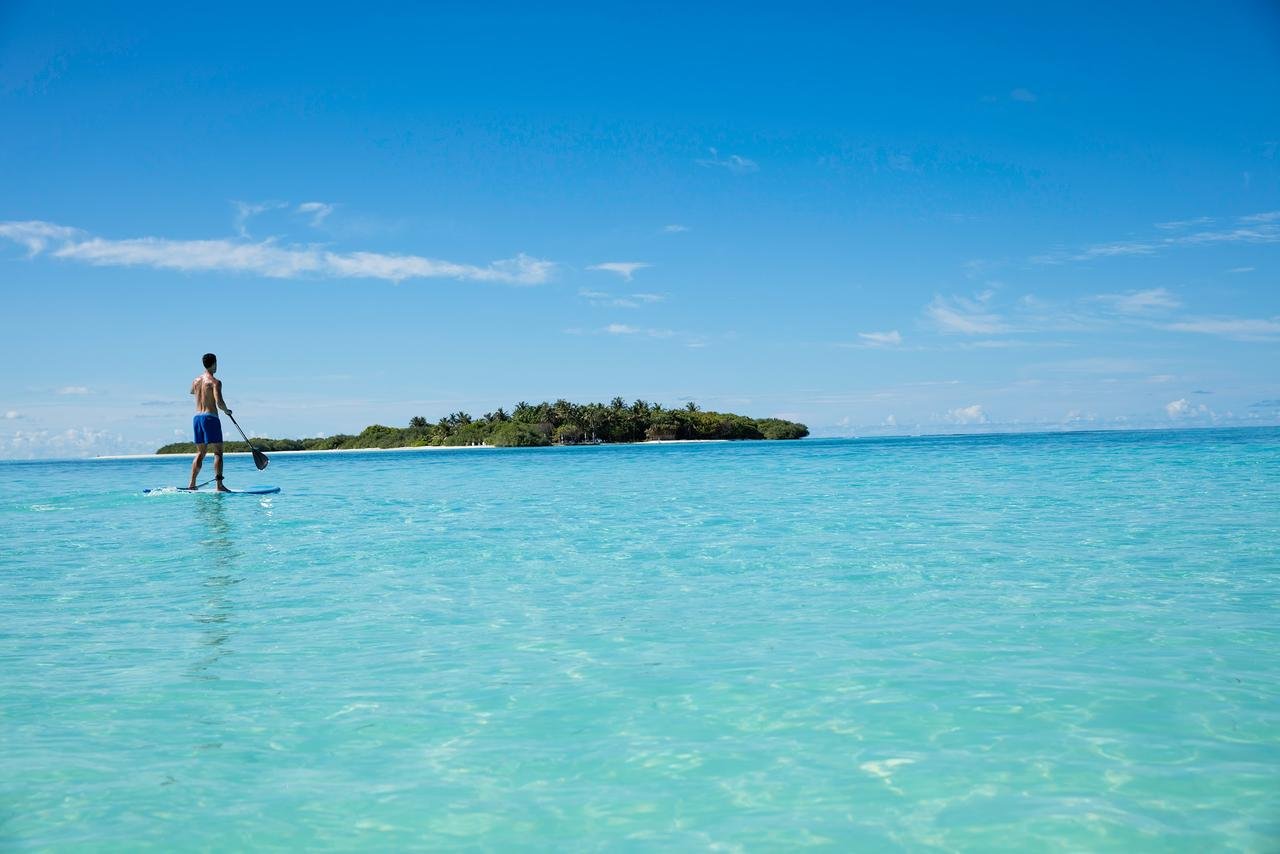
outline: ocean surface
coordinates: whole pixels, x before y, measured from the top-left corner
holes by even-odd
[[[281,495],[142,494],[141,489],[186,482],[186,458],[0,464],[0,849],[229,850],[259,849],[786,850],[809,845],[864,851],[1275,851],[1280,848],[1280,429],[1262,429],[274,456],[263,474],[245,456],[228,459],[229,485],[280,484]]]

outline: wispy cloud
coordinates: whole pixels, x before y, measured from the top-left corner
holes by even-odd
[[[629,282],[637,271],[651,266],[648,262],[606,262],[589,266],[587,269],[609,272],[617,274]]]
[[[1033,256],[1030,262],[1038,264],[1061,264],[1069,262],[1083,262],[1112,257],[1153,255],[1172,247],[1223,244],[1265,244],[1280,243],[1280,212],[1267,212],[1237,218],[1235,225],[1214,229],[1143,240],[1131,240],[1096,244],[1076,250],[1057,250]],[[1176,223],[1160,224],[1156,227],[1196,224],[1199,220],[1187,220]],[[1199,218],[1211,222],[1211,218]]]
[[[234,226],[238,235],[245,238],[250,237],[247,227],[248,221],[255,216],[269,211],[288,207],[288,203],[280,201],[252,202],[234,201],[232,203],[236,210],[236,214],[234,218]]]
[[[324,221],[335,209],[336,205],[319,202],[305,202],[297,206],[295,212],[301,214],[311,214],[310,226],[314,227],[320,227]]]
[[[116,240],[90,236],[79,230],[42,222],[0,222],[0,235],[34,249],[32,255],[39,254],[56,241],[52,256],[99,266],[145,267],[185,272],[228,272],[287,279],[311,276],[325,278],[368,278],[396,282],[421,278],[441,278],[526,285],[548,281],[555,263],[521,254],[513,258],[497,261],[483,267],[417,256],[368,252],[339,253],[310,245],[282,245],[277,242],[221,239],[179,240],[151,237]]]
[[[87,395],[90,393],[90,389],[85,386],[65,386],[58,389],[56,393],[59,395],[77,395],[75,396]]]
[[[881,332],[859,332],[858,335],[864,346],[874,348],[895,347],[901,345],[903,340],[901,334],[896,330]]]
[[[670,338],[675,334],[673,330],[650,328],[642,328],[620,323],[610,323],[600,331],[613,335],[641,335],[656,338]]]
[[[1059,264],[1071,261],[1088,261],[1103,258],[1154,254],[1158,248],[1157,244],[1134,241],[1097,244],[1074,252],[1058,250],[1034,256],[1030,259],[1034,264]]]
[[[636,308],[666,300],[662,294],[640,293],[618,296],[605,292],[583,289],[579,291],[579,296],[589,301],[592,305],[627,308]]]
[[[948,333],[971,334],[990,334],[1008,331],[1010,328],[999,315],[991,311],[986,304],[987,299],[970,299],[959,296],[948,298],[938,295],[925,308],[925,315],[932,320],[941,331]]]
[[[1010,98],[1016,101],[1028,103],[1034,102],[1038,100],[1037,95],[1025,88],[1020,87],[1010,91]]]
[[[15,410],[9,410],[4,413],[4,418],[7,420],[15,420],[20,419],[24,417],[22,414]]]
[[[40,253],[52,242],[63,242],[72,239],[79,233],[77,229],[40,221],[9,221],[0,223],[0,236],[21,244],[27,248],[30,257]]]
[[[662,227],[661,232],[667,234],[671,234],[688,232],[690,230],[687,226],[679,224],[669,224]]]
[[[1241,274],[1254,272],[1256,268],[1251,266],[1245,266],[1243,267],[1239,267],[1228,269],[1227,272],[1231,274]]]
[[[1221,317],[1219,318],[1196,318],[1165,324],[1163,328],[1172,331],[1214,335],[1246,341],[1269,341],[1280,337],[1280,317],[1266,319]]]
[[[1164,222],[1155,224],[1156,228],[1164,230],[1183,230],[1187,228],[1201,226],[1210,224],[1214,221],[1212,217],[1204,216],[1189,219]]]
[[[1247,224],[1256,224],[1280,222],[1280,211],[1270,211],[1241,217],[1240,222]]]
[[[711,157],[697,160],[698,164],[707,167],[719,167],[736,174],[744,174],[758,171],[759,167],[755,161],[736,154],[732,154],[722,158],[714,147],[710,149]]]
[[[1155,311],[1175,309],[1181,307],[1181,301],[1165,288],[1157,288],[1129,292],[1125,294],[1108,294],[1097,296],[1097,300],[1110,304],[1115,310],[1127,314],[1143,314]]]

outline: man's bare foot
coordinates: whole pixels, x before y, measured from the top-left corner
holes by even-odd
[[[217,487],[217,492],[228,493],[233,491],[228,489],[223,485],[220,482]]]

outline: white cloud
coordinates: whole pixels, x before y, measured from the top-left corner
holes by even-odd
[[[4,418],[8,420],[14,420],[22,418],[22,414],[14,410],[9,410],[4,413]]]
[[[864,342],[864,346],[871,347],[884,347],[897,346],[902,343],[902,337],[897,330],[882,332],[858,332],[859,337]]]
[[[612,323],[603,328],[603,332],[615,335],[643,335],[655,338],[670,338],[675,334],[672,330],[651,328],[641,328],[625,324],[617,323]]]
[[[743,174],[758,171],[759,167],[756,162],[736,154],[732,154],[725,158],[721,158],[716,148],[710,148],[711,157],[697,160],[698,165],[710,167],[720,167],[736,174]]]
[[[1154,227],[1164,230],[1181,230],[1187,228],[1209,224],[1214,221],[1212,217],[1204,216],[1189,219],[1156,223]]]
[[[937,295],[925,309],[925,313],[943,332],[966,334],[989,334],[1008,331],[1009,327],[998,314],[992,312],[985,307],[985,299],[974,300],[961,297],[945,298]]]
[[[1154,254],[1158,248],[1154,244],[1132,241],[1098,244],[1073,253],[1060,251],[1051,252],[1032,257],[1031,262],[1041,264],[1060,264],[1069,261],[1088,261],[1100,258]]]
[[[987,423],[988,418],[981,405],[974,404],[969,406],[949,410],[946,416],[947,420],[953,423],[966,425]]]
[[[297,206],[296,212],[300,214],[311,214],[310,226],[314,227],[318,227],[322,225],[325,218],[329,216],[335,209],[335,205],[318,202],[305,202]]]
[[[628,281],[630,281],[636,271],[652,266],[645,262],[605,262],[590,266],[586,269],[610,272],[616,274]]]
[[[1163,328],[1171,331],[1188,332],[1222,336],[1242,340],[1253,341],[1272,340],[1280,335],[1280,317],[1268,319],[1234,318],[1204,318],[1187,320],[1166,324]]]
[[[83,262],[97,266],[139,266],[186,272],[231,272],[285,279],[312,276],[327,278],[370,278],[396,282],[418,278],[442,278],[515,284],[535,284],[548,281],[555,263],[520,254],[482,267],[416,256],[367,252],[335,253],[315,246],[281,245],[271,241],[252,242],[222,239],[200,240],[174,240],[152,237],[117,240],[77,236],[83,233],[72,230],[51,253],[55,257]],[[23,243],[22,239],[4,231],[4,227],[32,223],[0,223],[0,234]],[[41,223],[55,230],[63,227]]]
[[[61,431],[39,430],[17,430],[10,434],[0,434],[0,458],[19,459],[78,457],[143,451],[155,448],[153,443],[127,442],[120,434],[86,428],[71,428]]]
[[[682,233],[690,231],[689,227],[679,224],[668,224],[661,229],[662,233],[672,234],[675,233]]]
[[[1221,243],[1238,243],[1267,244],[1280,242],[1280,223],[1264,220],[1255,225],[1248,225],[1226,230],[1198,232],[1174,238],[1167,238],[1164,242],[1175,245],[1191,245]]]
[[[1254,272],[1256,268],[1251,266],[1245,266],[1243,267],[1238,267],[1227,270],[1228,273],[1235,274],[1240,274]]]
[[[882,421],[882,426],[891,427],[897,427],[897,421],[895,415],[890,414]]]
[[[1022,102],[1033,102],[1037,101],[1037,96],[1028,89],[1019,87],[1011,91],[1010,96],[1011,99]]]
[[[1120,294],[1100,295],[1097,299],[1112,304],[1117,311],[1129,314],[1141,314],[1156,310],[1174,309],[1182,305],[1181,301],[1165,288],[1156,288]]]
[[[90,393],[90,389],[85,386],[65,386],[58,389],[56,393],[59,395],[87,395]]]
[[[1237,226],[1223,229],[1208,230],[1147,240],[1133,240],[1098,244],[1075,251],[1058,250],[1030,258],[1033,263],[1058,264],[1074,261],[1089,261],[1106,257],[1151,255],[1169,247],[1236,243],[1257,244],[1280,243],[1280,212],[1269,212],[1237,218]],[[1187,220],[1182,222],[1158,224],[1156,227],[1194,225],[1200,220]],[[1201,219],[1210,222],[1214,221],[1206,217]]]
[[[1216,414],[1204,404],[1194,405],[1184,398],[1168,402],[1164,408],[1170,418],[1216,418]]]
[[[579,290],[579,296],[589,301],[592,305],[627,308],[637,308],[665,300],[665,296],[660,294],[646,293],[637,293],[619,297],[609,293],[585,289]]]
[[[40,221],[10,221],[0,223],[0,236],[26,246],[31,257],[43,251],[50,242],[61,242],[73,239],[81,232],[77,229]]]

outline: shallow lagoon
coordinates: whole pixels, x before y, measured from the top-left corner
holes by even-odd
[[[244,457],[228,461],[229,484],[279,483],[280,496],[141,495],[141,489],[185,480],[186,459],[0,464],[0,686],[0,848],[483,847],[487,848],[792,847],[808,843],[872,849],[1270,850],[1280,843],[1280,433],[1277,429],[329,455],[277,455],[263,475]]]

